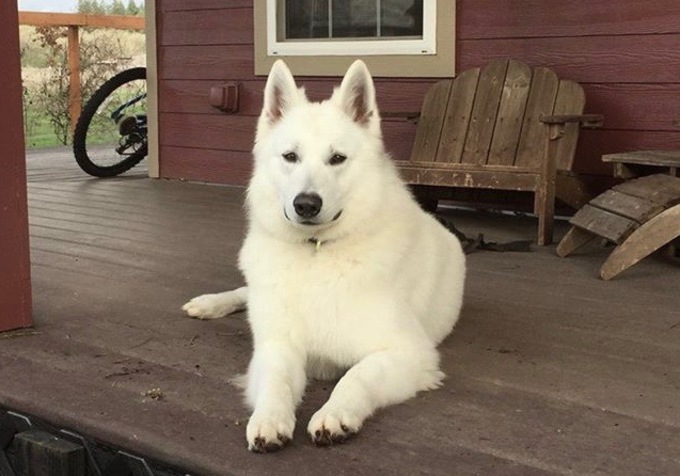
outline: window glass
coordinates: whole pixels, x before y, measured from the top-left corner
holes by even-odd
[[[381,10],[380,15],[381,23],[381,36],[392,37],[402,37],[406,36],[415,37],[423,37],[423,0],[381,0]]]
[[[329,38],[329,0],[286,0],[285,9],[285,37],[279,40],[292,39]]]
[[[304,39],[339,38],[347,39],[355,38],[368,39],[386,37],[400,37],[423,38],[423,0],[286,0],[285,5],[285,22],[285,35],[279,41]]]
[[[332,1],[332,27],[333,25],[332,37],[339,38],[375,37],[378,36],[378,17],[376,0],[351,0],[347,1]]]

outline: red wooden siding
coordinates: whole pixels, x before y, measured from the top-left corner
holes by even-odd
[[[597,175],[609,175],[611,170],[600,161],[601,154],[640,148],[680,148],[680,130],[672,124],[680,115],[680,5],[676,0],[623,0],[613,3],[607,0],[575,0],[570,2],[511,0],[457,0],[457,71],[477,66],[497,58],[514,58],[530,64],[551,66],[562,77],[576,80],[583,84],[587,95],[586,111],[605,114],[605,129],[597,131],[585,131],[579,145],[575,166],[578,172]],[[161,173],[163,177],[183,178],[241,184],[247,180],[254,123],[260,107],[264,78],[253,76],[253,35],[252,2],[244,0],[158,0],[161,152]],[[383,111],[418,110],[431,79],[416,80],[377,78],[379,105]],[[207,97],[209,88],[224,81],[241,82],[241,107],[239,114],[227,116],[209,107]],[[408,158],[414,135],[414,125],[391,120],[384,123],[384,133],[389,151],[397,158]],[[320,99],[329,95],[338,78],[303,78],[310,98]]]
[[[0,331],[31,326],[31,296],[25,160],[22,114],[22,96],[19,51],[18,24],[18,14],[15,0],[0,2],[0,72],[0,89],[3,95],[2,115],[0,113],[0,142],[2,149],[0,158]]]

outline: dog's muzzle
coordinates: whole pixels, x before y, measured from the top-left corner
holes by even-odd
[[[296,216],[296,220],[292,220],[284,206],[284,216],[290,221],[296,221],[299,224],[312,226],[317,225],[323,225],[324,223],[318,220],[323,204],[322,198],[317,193],[300,193],[293,199],[293,205]],[[333,222],[340,218],[342,211],[341,209],[329,222]]]
[[[293,199],[293,205],[296,213],[299,217],[307,220],[316,216],[320,213],[323,202],[321,197],[315,193],[300,193]]]

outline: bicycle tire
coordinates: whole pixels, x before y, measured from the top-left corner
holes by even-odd
[[[146,144],[132,154],[124,157],[121,161],[109,166],[100,166],[93,162],[87,152],[87,133],[93,118],[101,104],[117,89],[129,82],[142,79],[146,81],[146,68],[138,67],[122,71],[108,80],[92,95],[83,108],[76,124],[73,137],[73,150],[76,162],[83,171],[90,175],[97,177],[112,177],[123,173],[135,166],[145,158],[148,152],[148,148]]]

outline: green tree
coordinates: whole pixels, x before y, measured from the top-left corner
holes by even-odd
[[[140,7],[136,4],[134,0],[128,0],[128,3],[126,9],[126,14],[129,15],[135,16],[140,15],[141,11]]]
[[[78,0],[78,12],[88,14],[107,14],[107,6],[104,0]]]
[[[125,6],[122,1],[123,0],[113,0],[112,4],[111,2],[110,14],[119,15],[126,15],[127,11]]]
[[[135,16],[144,14],[144,2],[140,0],[139,5],[136,0],[127,0],[127,7],[123,0],[78,0],[78,7],[77,9],[78,13],[108,15],[130,15]]]

